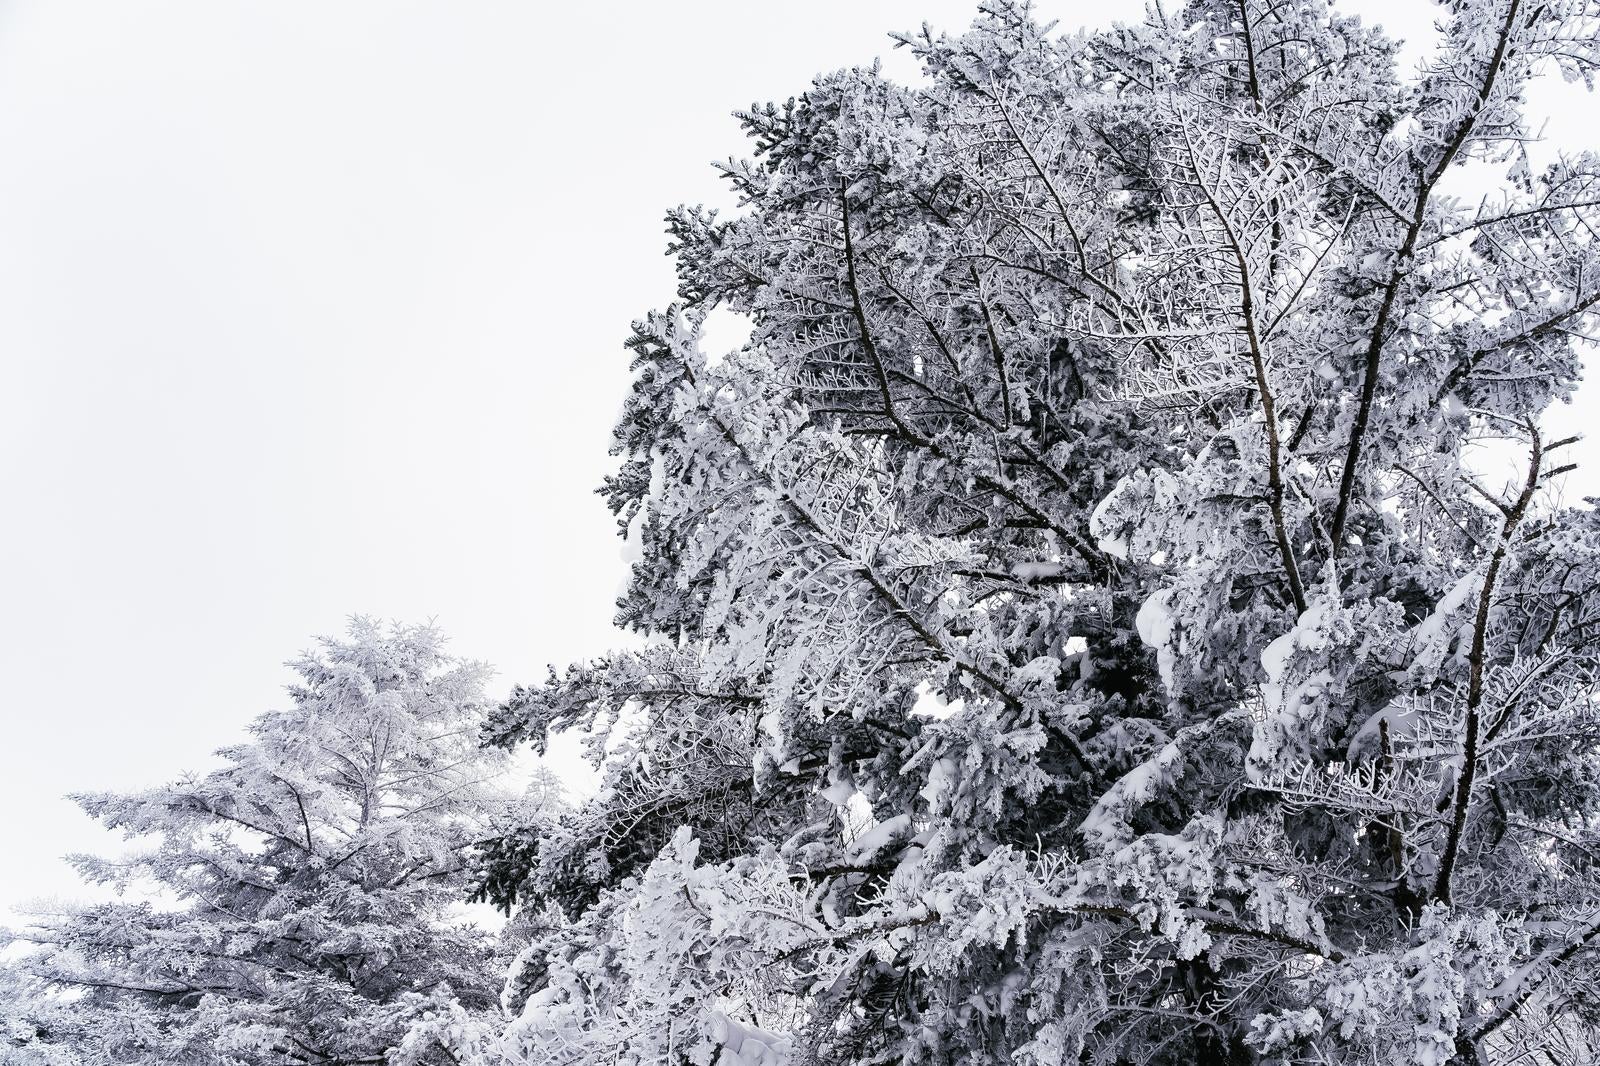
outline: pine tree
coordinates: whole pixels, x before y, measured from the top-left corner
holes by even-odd
[[[622,467],[603,492],[642,554],[620,612],[649,647],[575,667],[513,694],[488,733],[504,746],[587,730],[603,787],[555,824],[503,838],[480,885],[485,896],[522,909],[532,936],[511,977],[510,1062],[656,1064],[1469,1063],[1579,1047],[1600,1021],[1600,595],[1600,520],[1550,493],[1570,444],[1540,431],[1539,413],[1572,392],[1600,304],[1600,159],[1589,153],[1533,165],[1524,89],[1540,73],[1590,78],[1600,64],[1600,9],[1593,0],[1456,0],[1444,10],[1440,45],[1413,77],[1397,72],[1394,43],[1318,0],[1197,0],[1135,28],[1054,37],[1019,4],[991,3],[966,35],[901,37],[925,64],[926,84],[903,88],[870,68],[822,76],[801,98],[743,114],[756,158],[723,166],[744,207],[734,219],[687,207],[669,215],[682,302],[636,324],[634,388],[616,433]],[[1523,471],[1502,490],[1462,459],[1488,439],[1515,447]],[[708,315],[746,315],[752,340],[733,353],[701,351]],[[1468,177],[1496,185],[1479,204],[1461,198]]]
[[[15,965],[57,992],[42,1008],[51,1016],[30,1040],[86,1063],[303,1064],[314,1066],[387,1062],[413,1026],[447,1017],[469,1022],[497,1010],[490,937],[455,914],[473,847],[502,801],[493,783],[503,760],[477,744],[489,668],[445,655],[442,633],[431,627],[385,626],[357,617],[344,639],[328,639],[292,664],[297,676],[288,708],[258,717],[249,742],[221,750],[222,769],[132,795],[100,793],[74,797],[94,818],[147,846],[126,857],[74,857],[85,880],[151,896],[38,915],[20,937],[35,947]],[[441,1040],[413,1041],[407,1062],[448,1062]]]

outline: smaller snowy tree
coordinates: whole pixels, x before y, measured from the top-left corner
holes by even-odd
[[[72,860],[87,881],[119,889],[118,901],[36,916],[18,938],[36,945],[16,969],[72,998],[74,1025],[56,1034],[57,1051],[77,1051],[86,1063],[349,1064],[387,1062],[402,1044],[406,1062],[449,1062],[442,1040],[407,1040],[408,1032],[498,1009],[490,935],[452,913],[475,845],[503,800],[494,783],[502,765],[476,742],[489,667],[445,655],[443,635],[432,627],[385,626],[357,617],[343,640],[329,639],[291,665],[299,676],[288,709],[265,714],[252,725],[252,741],[222,750],[223,768],[148,792],[74,796],[93,817],[148,846],[117,860],[79,855]],[[156,903],[131,901],[122,889],[157,887]]]
[[[62,1034],[74,1024],[75,1016],[69,1006],[50,996],[42,982],[19,970],[0,967],[0,1066],[81,1066],[81,1061],[70,1049]]]

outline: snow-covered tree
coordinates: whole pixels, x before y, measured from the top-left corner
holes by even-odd
[[[1456,0],[1442,9],[1439,46],[1413,75],[1397,71],[1394,43],[1320,0],[1195,0],[1110,32],[1055,36],[1019,4],[991,2],[964,36],[905,35],[928,77],[910,88],[863,68],[820,77],[800,99],[743,114],[756,156],[721,168],[744,204],[736,218],[685,207],[669,215],[682,302],[636,324],[636,381],[616,434],[623,467],[603,491],[640,553],[620,616],[650,643],[516,691],[489,728],[504,746],[586,731],[603,786],[559,823],[503,839],[482,890],[526,915],[533,931],[506,992],[516,1018],[495,1054],[524,1063],[1448,1063],[1513,1060],[1550,1039],[1575,1047],[1600,1019],[1600,703],[1600,521],[1551,498],[1568,443],[1540,432],[1540,411],[1571,393],[1600,302],[1600,159],[1584,153],[1533,166],[1524,90],[1540,74],[1590,78],[1600,63],[1600,9],[1593,0]],[[1462,460],[1489,439],[1516,446],[1523,471],[1501,490]],[[753,334],[737,352],[702,351],[707,315],[745,315]]]
[[[75,1024],[70,1005],[52,997],[44,983],[14,968],[0,966],[0,1066],[80,1066],[80,1060],[73,1054],[66,1031]]]
[[[250,742],[221,750],[222,768],[143,793],[75,796],[87,812],[140,845],[125,857],[74,857],[84,879],[146,897],[39,914],[20,937],[36,946],[15,967],[57,991],[39,1034],[15,1027],[32,1042],[89,1063],[300,1064],[307,1066],[392,1062],[448,1062],[446,1018],[458,1029],[499,1010],[491,938],[454,910],[489,816],[504,805],[495,783],[505,758],[478,745],[489,667],[448,657],[441,632],[431,627],[386,626],[357,617],[344,639],[327,639],[295,662],[289,707],[257,718]],[[406,1040],[414,1027],[434,1035]],[[388,1055],[406,1042],[405,1058]]]

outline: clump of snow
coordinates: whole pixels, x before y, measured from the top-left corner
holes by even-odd
[[[707,1019],[707,1036],[720,1048],[714,1066],[782,1066],[787,1061],[792,1045],[792,1038],[788,1035],[766,1030],[749,1023],[735,1020],[722,1011],[713,1011]]]
[[[844,806],[856,792],[855,785],[847,778],[841,777],[824,789],[821,794],[826,801],[835,806]]]
[[[1170,644],[1175,628],[1175,621],[1170,610],[1171,590],[1162,589],[1146,598],[1136,615],[1135,626],[1142,642],[1157,652],[1158,667],[1165,689],[1171,694],[1174,683],[1175,651]]]
[[[902,814],[890,818],[876,824],[855,838],[851,843],[848,850],[848,856],[852,862],[863,862],[873,858],[900,837],[906,835],[911,826],[910,815]]]
[[[1460,578],[1440,599],[1432,613],[1412,630],[1410,641],[1412,663],[1407,672],[1408,680],[1414,686],[1428,683],[1437,677],[1451,642],[1461,626],[1460,616],[1481,583],[1482,577],[1474,570]]]
[[[1117,506],[1119,496],[1131,480],[1125,477],[1096,505],[1089,519],[1089,530],[1099,549],[1109,555],[1125,560],[1129,558],[1129,546],[1125,533],[1112,528],[1111,521],[1112,510]]]
[[[929,809],[938,810],[944,806],[949,794],[957,779],[958,765],[955,759],[946,757],[934,761],[929,769],[926,783],[918,794],[928,803]]]

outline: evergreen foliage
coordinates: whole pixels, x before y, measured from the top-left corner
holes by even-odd
[[[634,386],[615,435],[623,466],[603,492],[641,553],[619,615],[650,642],[518,690],[490,721],[489,738],[507,746],[585,731],[604,783],[592,800],[493,849],[480,891],[521,914],[528,939],[506,992],[514,1017],[493,1062],[659,1064],[1458,1063],[1500,1060],[1593,1030],[1600,942],[1600,706],[1596,702],[1599,522],[1549,492],[1569,443],[1540,434],[1539,412],[1570,395],[1600,302],[1600,163],[1592,153],[1531,165],[1524,89],[1540,73],[1591,78],[1600,59],[1594,0],[1458,0],[1444,8],[1440,45],[1413,77],[1396,71],[1394,43],[1320,0],[1198,0],[1134,27],[1055,37],[1019,4],[992,2],[963,36],[905,35],[928,77],[911,88],[864,68],[823,76],[800,98],[743,114],[755,157],[721,167],[744,205],[735,218],[687,207],[669,215],[681,302],[636,324]],[[1504,489],[1484,482],[1462,456],[1490,439],[1515,446],[1523,471]],[[746,315],[751,341],[732,353],[701,350],[708,315]],[[1481,203],[1461,198],[1472,179],[1496,187]]]
[[[467,1026],[496,1013],[497,979],[489,934],[452,912],[463,895],[470,851],[505,804],[492,783],[504,760],[477,743],[488,667],[446,656],[443,636],[431,627],[386,627],[358,617],[343,640],[328,639],[292,664],[298,676],[288,708],[258,717],[249,742],[221,750],[222,768],[142,793],[75,796],[89,814],[143,846],[124,858],[74,857],[84,880],[146,897],[38,914],[18,938],[33,943],[11,979],[46,985],[54,995],[32,994],[30,1017],[12,1020],[22,1062],[182,1064],[201,1066],[354,1066],[371,1063],[448,1063],[442,1039],[412,1038],[404,1058],[391,1055],[420,1023]]]

